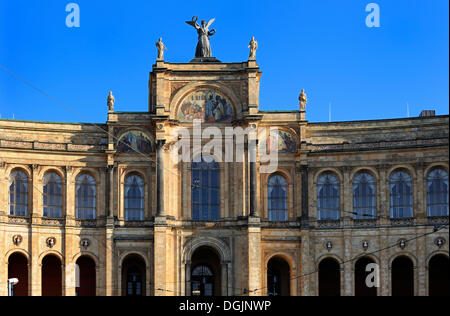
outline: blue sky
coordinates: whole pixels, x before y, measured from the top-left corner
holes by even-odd
[[[422,109],[435,109],[438,114],[449,114],[449,4],[447,0],[340,0],[281,0],[277,1],[253,0],[227,1],[69,0],[0,0],[0,64],[75,110],[75,114],[40,94],[0,68],[0,117],[27,120],[72,122],[106,122],[106,99],[109,89],[114,91],[117,111],[148,111],[148,74],[156,58],[155,42],[161,35],[167,47],[166,62],[187,62],[193,58],[197,39],[195,31],[183,22],[197,15],[201,19],[217,18],[213,26],[218,31],[211,41],[213,55],[224,62],[242,62],[248,58],[248,43],[252,35],[259,41],[257,60],[262,72],[260,110],[298,110],[298,93],[303,87],[308,94],[307,119],[312,122],[329,121],[329,102],[332,103],[332,121],[377,119],[407,117],[407,102],[412,116],[417,116]],[[65,24],[66,16],[65,7],[70,1],[79,4],[81,12],[81,28],[68,28]],[[368,28],[365,23],[366,16],[365,7],[370,2],[376,2],[380,8],[381,28]]]

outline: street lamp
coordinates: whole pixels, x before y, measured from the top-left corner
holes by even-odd
[[[18,284],[19,282],[20,281],[16,278],[11,278],[13,279],[8,279],[8,296],[14,296],[14,286]]]

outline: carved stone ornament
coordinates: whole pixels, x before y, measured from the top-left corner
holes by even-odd
[[[440,248],[445,245],[446,241],[444,238],[440,237],[438,237],[435,241],[435,245],[439,247]]]
[[[84,247],[85,251],[90,245],[90,240],[88,239],[84,239],[82,240],[81,240],[80,244],[83,249]]]
[[[363,249],[366,251],[369,247],[369,242],[367,241],[363,241],[362,244]]]
[[[329,241],[325,244],[325,248],[329,251],[331,251],[331,250],[333,247],[333,245],[331,241]]]
[[[407,244],[407,241],[404,239],[400,239],[402,240],[399,240],[398,244],[401,249],[405,249]]]
[[[14,235],[12,239],[14,245],[17,246],[18,246],[22,243],[23,239],[21,235]]]
[[[46,243],[49,248],[53,248],[56,244],[56,238],[54,237],[49,237],[46,241]]]

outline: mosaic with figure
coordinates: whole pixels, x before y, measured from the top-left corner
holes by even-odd
[[[150,140],[143,132],[139,131],[129,131],[120,138],[118,145],[117,151],[120,153],[142,153],[147,154],[152,152],[152,144]]]
[[[270,134],[275,133],[279,136],[278,137],[271,135],[268,136],[267,141],[267,147],[268,151],[271,151],[273,147],[273,149],[277,148],[279,153],[292,153],[296,152],[296,143],[292,135],[284,131],[278,130],[274,130],[270,132],[272,133]]]
[[[210,123],[221,122],[232,122],[233,110],[228,100],[223,96],[214,91],[206,90],[201,90],[192,93],[182,101],[178,115],[178,120],[182,122],[189,122],[197,119],[202,120],[202,122]]]

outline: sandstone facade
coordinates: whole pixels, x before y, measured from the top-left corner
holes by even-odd
[[[305,111],[268,112],[259,110],[259,87],[261,72],[255,61],[239,63],[197,63],[177,64],[157,61],[149,76],[149,111],[144,113],[109,112],[107,123],[95,125],[0,120],[0,285],[0,295],[7,295],[6,286],[10,255],[20,253],[28,260],[28,278],[27,291],[28,295],[42,295],[43,261],[47,255],[54,255],[60,260],[62,269],[62,295],[76,295],[76,262],[85,255],[95,262],[96,295],[114,296],[126,293],[127,288],[124,263],[130,256],[143,262],[142,288],[145,295],[188,295],[192,294],[191,272],[197,262],[194,258],[196,251],[209,249],[216,253],[218,261],[214,268],[215,295],[267,295],[271,286],[268,276],[269,260],[276,258],[288,264],[288,278],[281,278],[290,295],[319,295],[319,263],[325,258],[335,258],[340,264],[340,295],[355,295],[355,257],[367,256],[380,266],[380,284],[377,295],[392,295],[392,261],[399,256],[409,257],[414,266],[414,295],[429,295],[429,260],[439,253],[448,258],[448,226],[432,235],[433,229],[448,224],[448,203],[446,216],[432,217],[427,213],[427,174],[437,167],[449,173],[448,116],[353,122],[311,123],[306,120]],[[170,159],[169,149],[174,140],[171,131],[180,126],[192,129],[192,123],[179,120],[180,105],[187,96],[199,90],[216,91],[228,99],[232,107],[232,119],[226,122],[204,123],[204,127],[275,127],[291,136],[295,143],[295,151],[280,152],[277,172],[287,180],[287,221],[269,221],[268,188],[269,175],[257,172],[255,182],[251,181],[251,165],[246,155],[245,162],[219,163],[220,195],[220,219],[213,221],[192,221],[192,172],[190,163],[175,163]],[[391,219],[389,176],[397,170],[404,170],[412,177],[414,218]],[[376,181],[376,218],[354,220],[352,180],[361,170],[372,174]],[[339,181],[339,220],[321,220],[318,216],[317,186],[319,177],[325,173],[334,174]],[[96,219],[81,220],[76,215],[76,178],[83,173],[89,173],[96,181]],[[55,172],[61,177],[63,190],[63,210],[61,219],[44,217],[43,183],[46,172]],[[144,181],[144,220],[126,220],[124,189],[126,179],[129,174],[138,174]],[[26,216],[15,216],[10,213],[10,174],[16,170],[24,171],[28,180],[28,212]],[[131,131],[141,132],[150,139],[152,150],[148,153],[123,153],[118,150],[119,138]],[[429,233],[431,234],[407,242],[405,247],[398,246],[401,239],[408,240]],[[48,239],[54,237],[55,245],[49,245]],[[251,193],[253,185],[256,193],[253,202]],[[440,237],[444,244],[436,244]]]

